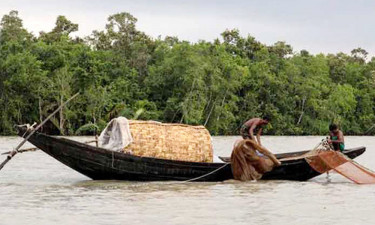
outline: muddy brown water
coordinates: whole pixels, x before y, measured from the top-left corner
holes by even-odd
[[[0,173],[0,224],[148,224],[339,224],[375,224],[375,185],[357,185],[337,174],[331,174],[328,178],[325,174],[306,182],[278,181],[240,182],[230,181],[211,183],[141,182],[113,181],[94,181],[65,166],[42,152],[39,151],[19,154],[6,165]],[[265,136],[262,143],[276,153],[304,150],[314,147],[323,137],[313,136],[295,137]],[[375,137],[346,137],[346,147],[367,146],[367,151],[355,160],[368,168],[375,169]],[[234,142],[238,137],[229,136],[213,138],[216,155],[229,156]],[[17,137],[0,137],[0,152],[12,150],[21,140]],[[76,140],[83,141],[91,140],[91,137],[71,137]],[[24,147],[32,147],[29,143]],[[1,161],[6,157],[0,156]]]

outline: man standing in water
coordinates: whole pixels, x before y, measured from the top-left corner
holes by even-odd
[[[340,130],[336,124],[332,124],[329,126],[330,134],[330,140],[328,140],[328,143],[332,144],[334,148],[335,151],[340,151],[342,152],[345,148],[343,132]]]
[[[265,116],[262,118],[253,118],[244,123],[241,128],[240,133],[244,140],[245,139],[250,139],[258,142],[259,145],[262,145],[260,140],[260,136],[262,132],[264,124],[265,125],[266,125],[270,122],[270,118],[269,116]],[[254,133],[256,133],[256,138],[255,140]]]

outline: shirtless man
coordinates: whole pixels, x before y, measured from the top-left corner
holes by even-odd
[[[260,139],[260,135],[261,135],[263,129],[263,125],[267,125],[270,121],[270,117],[269,116],[265,116],[262,118],[253,118],[244,123],[241,128],[240,133],[244,140],[245,139],[250,139],[258,142],[258,144],[262,146]],[[255,140],[254,134],[257,129],[256,135],[256,139]]]
[[[334,148],[335,151],[340,151],[342,152],[345,148],[343,132],[340,130],[336,124],[332,124],[329,126],[330,134],[330,140],[328,140],[328,143],[332,144]]]

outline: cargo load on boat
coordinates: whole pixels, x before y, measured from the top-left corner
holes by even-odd
[[[124,148],[124,151],[131,151],[134,155],[147,157],[196,162],[213,162],[213,150],[210,133],[204,126],[194,126],[182,124],[178,124],[162,123],[154,121],[149,121],[129,120],[130,131],[134,141]]]
[[[174,160],[197,162],[213,162],[213,150],[211,138],[209,131],[203,126],[194,126],[182,124],[178,124],[162,123],[154,121],[126,120],[123,116],[112,120],[103,131],[99,138],[99,146],[108,149],[115,151],[121,151],[138,156]]]

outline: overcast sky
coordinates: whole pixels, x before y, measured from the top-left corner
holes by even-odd
[[[79,24],[79,31],[73,35],[83,36],[88,35],[94,30],[100,30],[104,29],[107,17],[112,14],[119,12],[129,12],[138,19],[138,29],[153,37],[170,35],[194,42],[198,40],[204,40],[211,41],[218,37],[226,29],[238,28],[243,36],[250,34],[263,43],[272,44],[278,41],[284,41],[292,45],[295,51],[305,49],[312,53],[335,53],[340,51],[348,53],[354,48],[361,47],[367,50],[371,56],[375,55],[375,1],[355,0],[311,0],[307,1],[297,0],[276,0],[272,1],[262,0],[257,1],[245,0],[203,0],[199,1],[193,0],[135,0],[131,1],[125,0],[35,0],[31,1],[23,0],[0,0],[0,17],[12,10],[18,10],[26,28],[36,34],[40,31],[50,31],[54,26],[55,21],[58,15],[64,15],[73,22]]]

